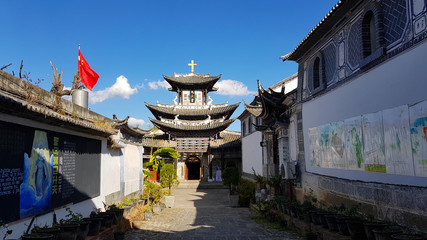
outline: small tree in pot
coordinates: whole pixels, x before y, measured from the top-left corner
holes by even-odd
[[[173,164],[165,164],[162,168],[160,172],[160,178],[162,187],[167,188],[168,188],[167,196],[165,196],[165,201],[166,207],[173,207],[174,203],[174,196],[171,195],[171,189],[173,186],[177,186],[179,185],[179,181],[177,179],[177,174]]]
[[[240,181],[240,176],[237,168],[235,167],[229,167],[223,170],[222,176],[223,184],[229,186],[230,194],[230,205],[233,207],[238,207],[239,195],[236,194],[236,188]]]

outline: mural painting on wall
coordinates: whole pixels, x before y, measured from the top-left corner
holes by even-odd
[[[392,174],[414,176],[427,176],[427,100],[412,106],[405,105],[390,109],[351,118],[339,122],[335,122],[312,128],[308,130],[311,167],[331,168],[355,170],[360,170]]]
[[[385,157],[384,134],[382,126],[382,116],[381,112],[366,114],[362,116],[362,126],[364,153],[365,169],[366,171],[379,172],[386,173],[385,161]]]
[[[6,122],[0,121],[0,153],[2,160],[0,164],[0,210],[1,214],[0,220],[6,223],[45,213],[67,204],[79,202],[99,195],[100,189],[100,163],[101,141],[67,134],[34,128]]]
[[[53,160],[49,153],[47,137],[46,132],[36,130],[35,132],[30,156],[26,153],[24,153],[24,175],[23,182],[20,186],[20,217],[23,218],[38,214],[45,212],[51,208],[52,182],[52,166]]]
[[[424,101],[415,105],[410,108],[410,120],[412,147],[412,152],[414,161],[415,171],[416,176],[420,176],[427,177],[427,101]]]
[[[345,138],[345,158],[344,158],[347,163],[347,169],[354,170],[363,170],[364,168],[363,146],[362,141],[363,141],[362,136],[362,118],[359,116],[344,120]]]

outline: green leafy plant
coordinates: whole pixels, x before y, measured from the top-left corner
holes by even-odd
[[[144,195],[152,199],[153,202],[157,203],[160,201],[164,194],[160,185],[149,181],[148,181],[144,183],[143,187],[144,191]]]
[[[281,176],[279,175],[275,175],[277,176],[272,177],[268,180],[268,184],[271,186],[276,187],[274,188],[279,188],[281,186],[282,180]]]
[[[262,175],[258,174],[257,175],[255,171],[252,167],[253,176],[254,174],[254,179],[256,183],[265,184],[266,180]]]
[[[240,181],[240,176],[237,168],[235,167],[229,167],[223,170],[222,176],[223,184],[229,186],[230,192],[230,194],[233,194],[235,192],[235,188],[238,184]]]
[[[60,224],[79,223],[83,222],[83,215],[79,213],[74,213],[71,209],[67,207],[66,210],[68,212],[65,219],[61,219],[60,222]]]
[[[252,181],[245,179],[241,179],[239,184],[237,186],[237,192],[239,195],[239,206],[242,207],[248,207],[250,203],[250,200],[254,198],[255,194],[255,185]]]
[[[177,174],[173,164],[165,164],[162,168],[160,172],[160,178],[162,187],[167,187],[168,189],[168,193],[167,193],[170,197],[171,193],[171,189],[173,186],[177,186],[179,183],[179,181],[177,179]]]
[[[165,163],[162,160],[162,158],[171,159],[176,159],[182,156],[176,152],[178,151],[172,148],[160,148],[153,153],[148,164],[147,163],[147,167],[150,166],[152,167],[153,171],[157,172],[160,165],[161,168]]]

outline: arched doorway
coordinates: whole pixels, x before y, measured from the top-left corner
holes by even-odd
[[[195,156],[189,156],[186,161],[185,163],[186,165],[186,179],[189,180],[200,180],[200,166],[201,162],[199,158]]]

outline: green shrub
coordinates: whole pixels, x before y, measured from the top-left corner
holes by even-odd
[[[165,164],[162,168],[160,172],[160,178],[162,187],[167,187],[168,189],[168,195],[171,195],[171,188],[172,186],[176,186],[180,183],[179,182],[177,179],[177,174],[173,164]]]
[[[144,191],[144,195],[153,199],[153,202],[158,203],[163,196],[163,194],[162,187],[159,185],[155,183],[148,181],[146,183],[145,181],[143,187]]]
[[[239,195],[239,206],[242,207],[249,207],[250,201],[250,200],[254,198],[255,194],[255,183],[252,182],[252,181],[245,179],[241,179],[239,184],[237,187],[237,191]]]
[[[237,168],[235,167],[229,167],[223,170],[222,176],[223,184],[229,186],[238,184],[240,180],[240,176]]]

